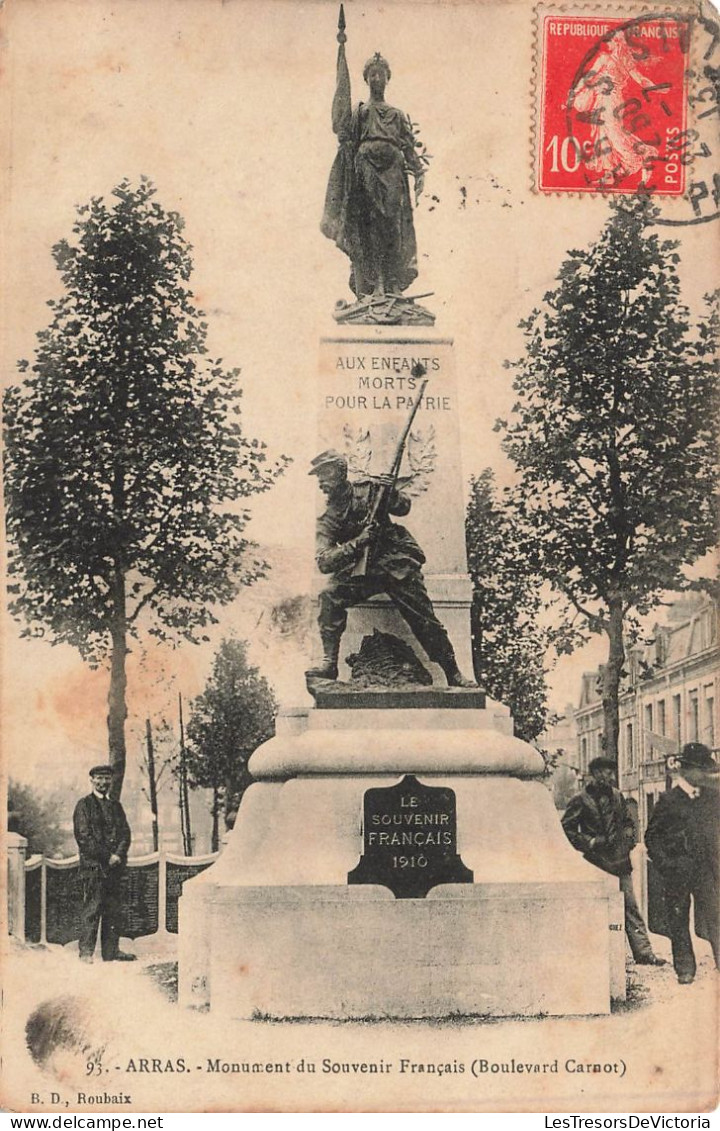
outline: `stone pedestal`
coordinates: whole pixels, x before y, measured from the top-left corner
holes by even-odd
[[[414,708],[314,710],[280,718],[277,736],[258,750],[250,762],[256,781],[245,794],[231,839],[217,864],[186,883],[180,905],[180,997],[184,1004],[205,1006],[231,1017],[439,1017],[451,1015],[584,1014],[609,1012],[611,996],[624,996],[624,942],[621,899],[616,882],[582,860],[564,837],[549,792],[540,780],[542,759],[536,750],[511,735],[510,720],[494,708],[419,707]],[[409,773],[425,786],[440,786],[453,791],[457,812],[457,851],[473,882],[440,884],[422,898],[396,898],[387,886],[347,883],[364,850],[363,801],[367,790],[396,785]]]

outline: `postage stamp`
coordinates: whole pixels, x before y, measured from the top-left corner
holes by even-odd
[[[644,14],[632,19],[589,15],[553,15],[542,13],[540,31],[542,48],[539,119],[536,160],[536,186],[541,192],[622,193],[645,192],[669,197],[684,194],[692,140],[687,126],[690,20],[678,16]]]
[[[208,1131],[230,1113],[454,1113],[548,1112],[545,1127],[571,1124],[556,1112],[685,1112],[614,1123],[707,1131],[720,1088],[716,1042],[720,1009],[713,939],[692,938],[694,985],[688,983],[689,894],[675,925],[666,923],[663,878],[643,835],[673,793],[692,808],[693,894],[713,900],[712,808],[674,785],[679,752],[701,780],[720,751],[720,650],[713,593],[668,592],[710,542],[712,292],[717,288],[720,209],[720,18],[707,0],[335,0],[218,2],[17,0],[0,6],[0,87],[14,110],[1,121],[8,280],[0,307],[0,389],[3,393],[4,562],[12,561],[8,608],[0,608],[0,793],[7,782],[8,826],[0,835],[8,929],[0,928],[0,1106],[20,1128],[178,1128],[187,1111]],[[585,860],[584,787],[610,781],[609,750],[622,788],[613,801],[619,842]],[[646,609],[656,581],[663,601],[618,670],[620,627],[611,588]],[[615,556],[620,521],[627,551],[621,579]]]

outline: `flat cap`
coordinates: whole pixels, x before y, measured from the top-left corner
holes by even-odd
[[[114,771],[112,766],[108,764],[100,764],[91,768],[89,772],[89,776],[114,776]]]

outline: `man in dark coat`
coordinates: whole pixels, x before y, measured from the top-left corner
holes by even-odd
[[[583,791],[571,799],[562,818],[562,826],[571,844],[582,853],[588,861],[608,873],[618,877],[625,904],[625,930],[634,960],[637,964],[664,965],[666,960],[655,956],[633,890],[630,852],[636,843],[635,826],[625,798],[614,786],[616,767],[611,759],[600,757],[592,760],[589,765],[591,780]]]
[[[668,929],[671,940],[675,971],[681,984],[692,983],[696,972],[696,961],[690,934],[690,900],[694,902],[696,935],[711,942],[716,965],[720,968],[720,911],[718,873],[720,866],[720,810],[718,804],[718,787],[720,768],[715,762],[709,748],[699,743],[690,743],[683,747],[681,754],[669,762],[674,786],[659,797],[648,824],[645,840],[649,855],[662,880]]]
[[[345,457],[331,448],[316,457],[309,474],[317,476],[320,489],[327,497],[327,508],[318,520],[316,535],[316,562],[321,573],[329,576],[328,586],[320,593],[318,618],[324,654],[321,665],[308,671],[308,677],[337,680],[339,647],[347,621],[347,609],[379,593],[387,593],[432,661],[440,665],[451,687],[475,687],[460,672],[446,629],[437,618],[425,587],[421,569],[425,557],[419,545],[403,526],[387,521],[380,530],[374,528],[371,518],[377,491],[390,485],[382,478],[349,482]],[[393,488],[387,513],[404,516],[410,511],[411,498]],[[371,552],[368,567],[363,576],[356,576],[355,567],[369,545]]]
[[[74,813],[74,832],[80,855],[80,874],[83,898],[79,951],[80,960],[92,962],[99,926],[101,922],[101,952],[103,961],[132,961],[136,956],[122,953],[118,947],[118,928],[120,917],[120,887],[131,839],[130,829],[122,805],[108,796],[114,774],[110,765],[98,765],[90,770],[92,792],[77,803]]]

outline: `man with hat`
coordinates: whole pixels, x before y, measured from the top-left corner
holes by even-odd
[[[648,853],[662,880],[668,933],[671,939],[674,967],[680,984],[693,982],[696,972],[696,961],[690,934],[690,900],[694,902],[695,934],[711,943],[716,965],[720,968],[720,911],[718,875],[720,868],[720,811],[718,805],[719,768],[707,746],[696,741],[684,746],[680,754],[668,762],[673,782],[672,788],[660,796],[653,810],[645,836]]]
[[[597,757],[589,763],[591,780],[583,791],[571,799],[562,818],[562,826],[571,844],[582,853],[589,862],[606,872],[617,877],[624,897],[626,935],[636,964],[645,965],[665,965],[665,960],[655,956],[633,889],[630,853],[636,842],[635,826],[626,801],[622,794],[614,785],[616,774],[616,763],[609,758]]]
[[[77,803],[73,817],[74,831],[80,854],[80,875],[83,897],[79,943],[79,957],[86,962],[92,962],[100,923],[102,961],[133,961],[135,956],[121,952],[118,947],[118,929],[120,918],[120,887],[131,839],[130,829],[121,802],[108,797],[114,775],[111,765],[97,765],[90,770],[91,792]]]
[[[390,489],[387,514],[403,516],[410,512],[411,500],[386,477],[365,478],[356,482],[349,481],[346,457],[333,449],[327,449],[313,460],[309,474],[317,476],[320,489],[326,496],[327,508],[318,520],[316,534],[316,561],[320,572],[329,576],[328,586],[320,593],[318,621],[323,648],[323,661],[305,674],[312,678],[337,679],[340,641],[347,623],[347,609],[382,592],[390,597],[430,659],[441,667],[450,687],[475,687],[460,672],[446,629],[438,619],[426,590],[421,568],[426,559],[417,542],[404,527],[388,520],[380,528],[372,520],[373,508],[379,489]],[[355,570],[367,546],[371,549],[367,570],[359,576]]]

